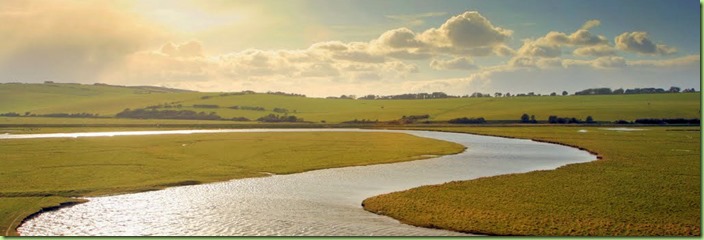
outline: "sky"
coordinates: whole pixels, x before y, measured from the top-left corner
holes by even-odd
[[[454,95],[468,95],[474,93],[534,93],[572,92],[594,87],[627,88],[657,87],[666,89],[672,86],[700,89],[700,47],[701,43],[700,2],[695,0],[350,0],[69,0],[1,0],[0,8],[0,82],[40,83],[45,81],[126,85],[151,85],[204,91],[225,92],[252,90],[260,92],[279,91],[304,94],[315,97],[347,95],[385,95],[439,91]]]

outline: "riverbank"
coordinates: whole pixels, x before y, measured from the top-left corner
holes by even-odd
[[[389,216],[411,225],[490,235],[585,236],[699,236],[701,232],[701,154],[700,132],[698,127],[677,128],[655,127],[640,131],[617,131],[591,127],[573,127],[529,128],[509,127],[489,128],[422,128],[428,130],[459,132],[528,139],[580,147],[599,154],[602,159],[594,162],[565,166],[553,171],[539,171],[523,174],[513,174],[418,188],[369,198],[364,201],[364,208],[369,211]]]
[[[7,153],[0,157],[5,169],[0,177],[0,227],[6,235],[16,235],[15,228],[20,224],[20,220],[46,207],[58,205],[64,202],[75,201],[71,197],[106,195],[161,189],[185,183],[206,183],[241,178],[266,176],[266,173],[287,174],[320,169],[406,161],[421,159],[425,156],[453,154],[463,151],[464,147],[458,144],[397,133],[331,132],[291,132],[287,133],[234,133],[179,135],[131,136],[94,138],[26,139],[1,140],[0,152]]]
[[[443,156],[424,161],[413,161],[365,166],[325,169],[287,175],[276,175],[271,177],[242,179],[217,183],[171,188],[159,191],[91,198],[87,203],[43,214],[23,224],[19,230],[24,235],[142,236],[147,235],[170,236],[261,236],[372,236],[456,236],[465,234],[440,230],[415,227],[399,223],[393,219],[368,213],[361,208],[360,204],[365,198],[381,194],[409,189],[414,187],[505,174],[554,169],[568,164],[597,160],[594,156],[584,151],[557,145],[524,140],[481,136],[468,134],[425,131],[401,131],[416,136],[458,143],[470,149],[461,153]]]

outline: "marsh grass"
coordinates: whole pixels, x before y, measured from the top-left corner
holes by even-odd
[[[366,210],[396,218],[403,222],[417,226],[443,228],[458,231],[493,235],[582,236],[699,236],[701,229],[701,147],[699,128],[648,128],[644,131],[611,131],[598,128],[554,127],[520,127],[478,128],[444,128],[435,130],[473,133],[542,140],[582,147],[599,154],[603,159],[587,163],[567,165],[551,171],[538,171],[522,174],[513,174],[421,187],[405,191],[387,194],[366,199],[364,205]],[[583,128],[588,132],[579,132]]]
[[[463,151],[464,147],[458,144],[397,133],[323,132],[288,132],[284,133],[235,133],[104,137],[86,138],[28,139],[0,140],[0,165],[4,168],[0,172],[0,229],[11,229],[10,235],[23,218],[44,207],[70,201],[69,197],[104,195],[153,190],[171,186],[186,185],[252,177],[264,177],[266,173],[287,174],[320,169],[397,162],[419,159],[419,156],[453,154]]]

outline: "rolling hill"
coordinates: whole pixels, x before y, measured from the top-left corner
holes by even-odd
[[[85,113],[98,114],[103,117],[111,117],[127,108],[133,109],[150,107],[168,106],[174,109],[201,111],[208,113],[213,112],[224,118],[243,117],[253,120],[268,114],[282,114],[294,115],[307,121],[316,122],[337,123],[354,120],[389,121],[398,119],[404,116],[429,114],[429,121],[444,121],[461,117],[482,117],[490,121],[505,120],[518,120],[523,113],[534,115],[536,119],[544,121],[551,115],[584,119],[590,115],[597,121],[633,120],[639,118],[700,118],[700,93],[679,93],[612,95],[552,96],[542,96],[495,98],[458,98],[411,100],[375,100],[329,99],[261,93],[243,94],[208,93],[153,87],[132,87],[104,85],[88,85],[57,83],[41,84],[27,84],[9,83],[0,85],[0,113],[10,112],[38,114],[63,113]]]

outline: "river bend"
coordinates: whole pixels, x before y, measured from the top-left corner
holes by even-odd
[[[85,198],[89,202],[41,214],[23,223],[17,230],[22,235],[161,236],[185,235],[190,236],[386,236],[392,235],[411,236],[465,235],[460,233],[442,230],[421,228],[403,224],[393,219],[364,211],[359,204],[367,197],[420,186],[503,174],[552,169],[568,164],[592,161],[597,158],[585,151],[563,146],[519,139],[513,139],[466,134],[422,131],[396,131],[418,136],[454,142],[467,146],[467,150],[459,154],[408,162],[355,167],[334,168],[287,175],[280,175],[190,186],[174,187],[157,191],[111,196]],[[212,130],[158,131],[142,132],[149,134],[178,134],[232,132],[350,131],[367,131],[378,132],[386,130],[333,129],[248,129],[244,130]],[[114,132],[110,133],[32,134],[36,137],[92,137],[130,135],[140,135],[139,132]],[[0,138],[30,138],[18,135],[0,135]]]

